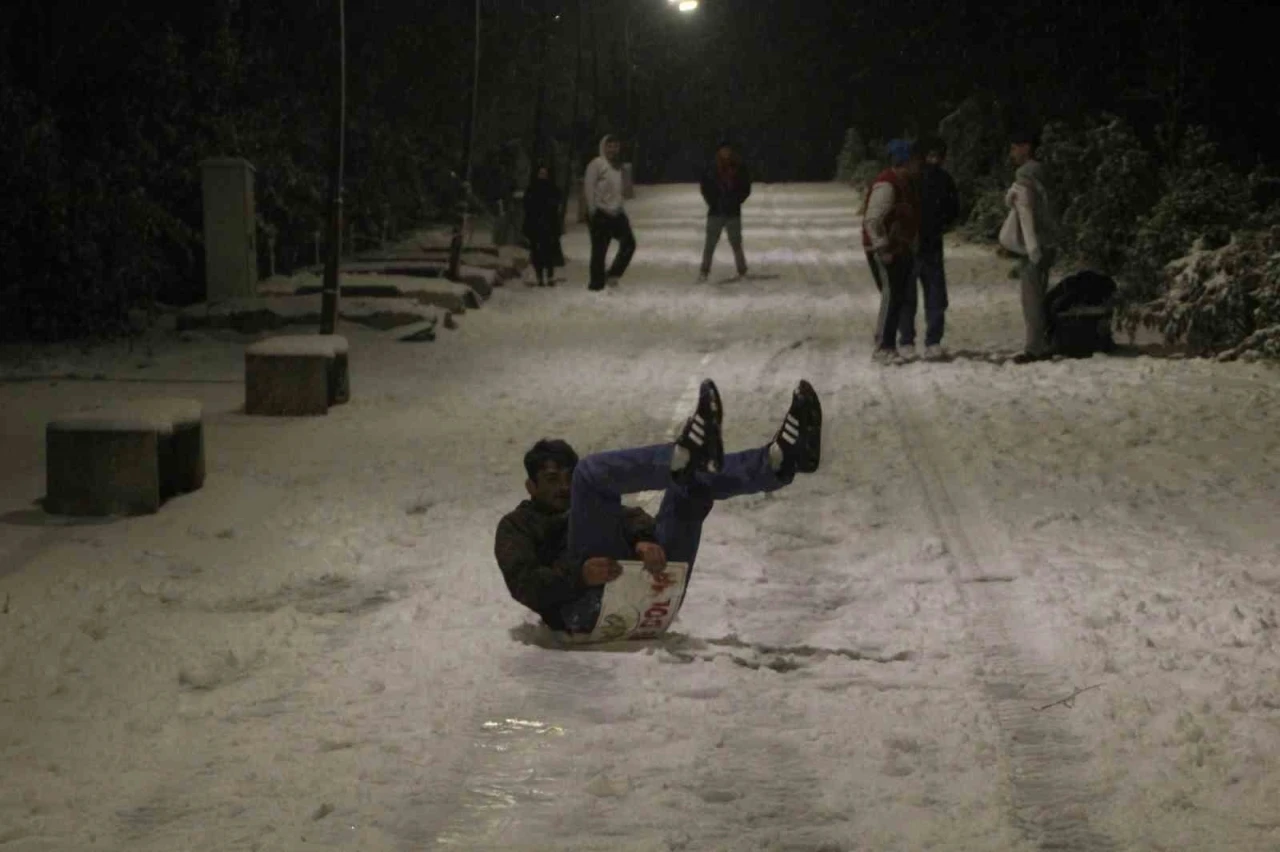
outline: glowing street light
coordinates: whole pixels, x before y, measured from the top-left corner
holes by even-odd
[[[680,12],[687,13],[695,11],[698,8],[699,4],[698,0],[679,0],[677,8]]]

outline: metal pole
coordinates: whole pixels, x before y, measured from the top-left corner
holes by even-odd
[[[578,129],[580,98],[580,88],[582,73],[583,34],[584,18],[583,0],[578,0],[578,11],[577,20],[578,24],[576,60],[573,90],[572,113],[564,181],[564,188],[560,221],[562,225],[567,216],[572,188],[575,184],[574,161],[578,145]]]
[[[335,334],[338,311],[343,203],[343,187],[345,116],[345,15],[344,0],[338,0],[339,18],[339,92],[334,150],[332,179],[330,185],[328,239],[323,279],[320,334]]]
[[[449,264],[447,277],[456,281],[459,276],[463,234],[468,222],[471,191],[472,165],[477,109],[481,52],[481,0],[475,0],[474,50],[470,114],[464,145],[464,174],[462,186],[463,196],[451,242]]]

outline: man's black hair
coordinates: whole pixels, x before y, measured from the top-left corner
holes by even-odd
[[[1009,135],[1009,140],[1010,144],[1029,144],[1033,151],[1040,147],[1040,133],[1032,126],[1023,125],[1014,128]]]
[[[944,158],[947,156],[948,148],[946,141],[939,136],[928,136],[918,142],[920,151],[927,157],[930,153],[935,153]]]
[[[578,462],[578,457],[576,453],[568,443],[559,439],[541,439],[526,454],[524,458],[524,466],[530,480],[536,480],[539,472],[550,462],[555,462],[562,470],[572,470]]]

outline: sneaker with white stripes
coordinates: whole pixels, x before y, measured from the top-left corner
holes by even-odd
[[[723,411],[720,395],[714,381],[705,378],[700,387],[697,408],[692,416],[687,419],[675,443],[688,452],[689,460],[681,469],[672,472],[677,482],[688,483],[698,471],[717,473],[723,469],[724,453],[721,430]]]
[[[820,461],[822,418],[821,404],[814,388],[806,380],[801,380],[794,391],[790,407],[774,439],[782,451],[783,459],[780,475],[787,477],[797,472],[812,473],[818,469]]]

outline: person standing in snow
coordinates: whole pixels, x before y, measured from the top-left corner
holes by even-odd
[[[618,139],[611,134],[603,137],[600,143],[599,155],[588,164],[584,177],[584,191],[586,198],[591,246],[590,278],[588,290],[601,291],[607,285],[616,286],[626,270],[636,249],[636,242],[623,205],[623,181],[620,159],[621,146]],[[617,239],[619,248],[607,272],[604,266],[610,241]]]
[[[739,279],[747,275],[747,265],[743,249],[741,215],[741,206],[750,196],[752,187],[750,173],[742,159],[728,142],[721,142],[713,161],[701,181],[701,193],[708,206],[705,243],[698,282],[703,283],[708,279],[715,251],[722,232],[727,230]]]
[[[947,150],[946,142],[939,138],[929,138],[918,143],[924,154],[924,164],[920,182],[920,225],[918,249],[899,330],[899,344],[908,358],[913,357],[915,346],[915,319],[917,311],[917,280],[923,291],[925,322],[925,360],[939,360],[944,357],[941,344],[945,326],[945,313],[948,303],[943,254],[943,234],[953,226],[959,214],[958,192],[954,180],[944,167]]]
[[[1046,312],[1046,297],[1050,270],[1055,260],[1058,230],[1045,169],[1035,158],[1039,135],[1028,129],[1016,132],[1010,136],[1010,157],[1017,169],[1014,182],[1005,196],[1009,212],[1000,233],[1000,245],[1020,257],[1021,298],[1026,332],[1025,350],[1014,357],[1015,363],[1027,363],[1044,360],[1052,356],[1048,333],[1048,318]]]
[[[722,440],[722,405],[716,385],[709,379],[702,382],[695,412],[686,422],[675,443],[592,454],[581,460],[564,440],[539,440],[524,457],[528,498],[499,521],[495,538],[495,557],[511,597],[540,616],[549,629],[574,633],[591,633],[599,617],[605,585],[622,574],[617,559],[640,559],[654,574],[662,572],[668,559],[687,563],[692,572],[705,520],[716,501],[743,495],[775,491],[790,483],[797,473],[815,473],[820,463],[822,413],[818,396],[808,381],[799,381],[784,420],[768,446],[725,455]],[[665,492],[656,519],[638,508],[622,506],[621,495],[659,489]]]
[[[921,171],[921,155],[914,145],[904,140],[894,139],[888,145],[890,166],[877,176],[870,187],[865,201],[862,230],[863,246],[868,255],[881,295],[881,303],[876,330],[876,348],[872,358],[878,363],[889,364],[903,363],[894,341],[902,325],[910,288],[914,286],[912,276],[919,228],[920,210],[915,182]]]
[[[523,233],[530,242],[531,264],[535,272],[537,286],[555,286],[554,269],[563,266],[565,262],[560,242],[562,227],[560,204],[561,195],[550,175],[550,168],[546,164],[538,166],[523,198],[524,210]]]

